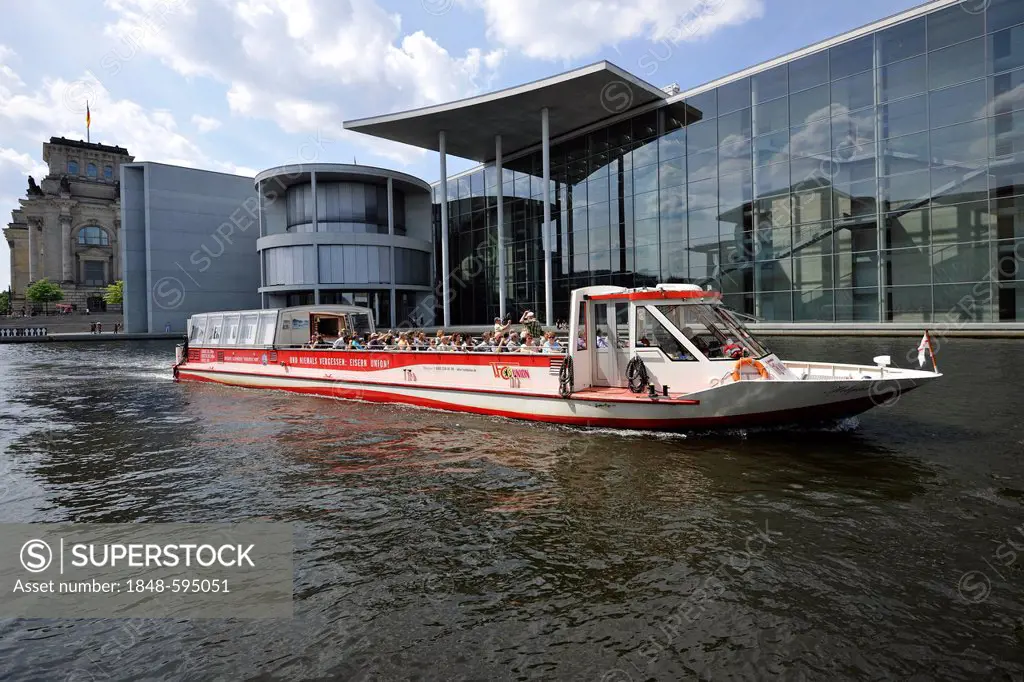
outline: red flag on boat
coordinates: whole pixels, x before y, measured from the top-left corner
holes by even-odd
[[[937,372],[937,367],[932,343],[929,335],[926,330],[918,347],[918,358],[919,366],[923,368],[925,361],[925,351],[927,350],[931,358],[933,365],[933,369]]]

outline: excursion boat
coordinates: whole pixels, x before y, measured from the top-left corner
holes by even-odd
[[[187,340],[177,348],[174,375],[177,380],[211,382],[249,388],[276,389],[341,399],[400,404],[566,425],[677,431],[699,428],[785,425],[836,420],[856,415],[942,375],[936,371],[891,367],[888,356],[877,357],[873,366],[779,359],[721,301],[720,294],[692,285],[661,284],[653,288],[589,287],[573,291],[568,336],[560,351],[524,352],[465,350],[338,349],[311,344],[311,340],[375,334],[372,310],[351,306],[323,305],[193,315],[189,320]]]

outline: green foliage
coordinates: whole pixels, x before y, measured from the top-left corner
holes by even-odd
[[[64,299],[64,295],[58,284],[49,281],[47,278],[43,278],[28,286],[26,290],[26,298],[30,301],[38,303],[43,303],[56,302]]]
[[[9,291],[0,291],[0,314],[9,314],[11,306],[11,296]]]
[[[123,304],[123,280],[119,280],[109,285],[108,285],[105,293],[103,297],[105,302],[109,305],[112,304]]]

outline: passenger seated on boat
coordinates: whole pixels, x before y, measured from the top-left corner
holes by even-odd
[[[510,332],[506,341],[503,346],[503,350],[506,352],[517,352],[520,346],[518,332]]]
[[[586,345],[585,332],[581,330],[578,334],[578,336],[576,344],[577,350],[586,350]]]
[[[415,339],[412,344],[413,349],[421,351],[428,350],[430,345],[427,340],[426,334],[421,331],[416,335]]]
[[[365,348],[358,337],[354,335],[349,338],[349,346],[348,346],[350,350],[364,350]]]
[[[408,332],[404,332],[399,335],[399,339],[396,345],[397,350],[410,350],[412,345],[410,341]]]
[[[597,332],[596,346],[598,349],[605,348],[609,348],[609,343],[607,338],[604,334],[602,330],[598,329]]]
[[[470,346],[468,345],[465,337],[460,332],[454,335],[452,342],[452,349],[457,351],[461,351],[463,352],[469,349]]]
[[[650,343],[649,339],[645,336],[643,336],[639,341],[639,345],[645,347],[650,347]]]
[[[484,332],[480,341],[474,346],[474,350],[481,352],[492,350],[492,344],[493,332],[489,331]]]
[[[343,349],[347,347],[347,342],[344,337],[340,337],[333,341],[331,345],[332,349]]]
[[[323,337],[319,332],[314,332],[311,336],[308,348],[311,349],[321,346],[326,345]]]
[[[542,347],[542,352],[546,354],[558,353],[562,353],[562,347],[557,338],[555,332],[547,332],[545,335],[545,340]]]
[[[524,353],[536,352],[538,350],[534,343],[534,338],[530,332],[526,332],[523,337],[523,341],[518,350],[519,352]]]
[[[723,357],[734,359],[738,359],[742,357],[743,353],[743,347],[732,338],[727,338],[726,343],[721,349]]]

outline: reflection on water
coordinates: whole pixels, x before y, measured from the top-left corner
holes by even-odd
[[[310,678],[605,679],[912,677],[928,660],[928,677],[969,679],[1021,673],[1024,581],[1017,564],[1003,567],[993,553],[1020,526],[1024,488],[1020,459],[1024,438],[1015,407],[1023,370],[1000,360],[1021,350],[1012,341],[947,341],[939,361],[947,378],[872,413],[830,428],[670,435],[573,429],[403,407],[353,403],[170,381],[171,343],[0,346],[0,521],[187,522],[263,519],[296,523],[295,613],[292,621],[0,621],[0,674],[9,679],[181,679]],[[772,344],[784,356],[859,362],[885,352],[902,359],[914,339],[809,340],[779,339]],[[990,594],[962,593],[961,575],[980,570],[990,577]]]

